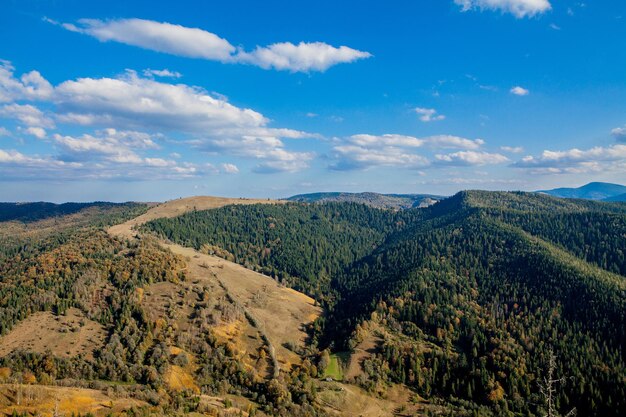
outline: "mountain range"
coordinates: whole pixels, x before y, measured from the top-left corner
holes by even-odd
[[[626,411],[626,349],[626,208],[624,204],[552,197],[543,193],[464,191],[422,208],[403,207],[395,198],[417,201],[437,196],[391,196],[380,209],[359,200],[322,202],[323,194],[308,198],[315,202],[200,197],[178,199],[156,205],[95,203],[82,205],[0,204],[0,306],[0,413],[5,415],[190,416],[423,416],[512,417],[546,415],[545,374],[565,383],[549,387],[554,408],[563,415],[574,409],[584,416],[622,416]],[[365,194],[365,199],[381,204],[379,196]],[[354,198],[337,193],[326,197]]]
[[[574,198],[607,201],[626,201],[626,186],[617,184],[600,182],[592,182],[577,188],[559,188],[548,190],[542,190],[537,192],[563,198]]]

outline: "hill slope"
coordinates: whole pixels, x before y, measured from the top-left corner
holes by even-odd
[[[608,197],[603,199],[602,201],[609,202],[626,202],[626,193],[622,193],[624,194],[619,194],[614,196]]]
[[[558,199],[537,193],[461,192],[425,210],[383,211],[345,203],[339,204],[230,207],[147,223],[145,227],[173,240],[198,247],[208,245],[237,261],[264,271],[318,298],[329,312],[316,325],[319,346],[350,351],[371,335],[365,329],[379,328],[374,351],[358,351],[362,374],[356,380],[371,391],[390,383],[405,383],[426,398],[439,397],[480,415],[526,415],[539,413],[538,375],[553,351],[557,356],[557,374],[572,376],[576,383],[557,395],[561,409],[576,407],[584,416],[619,415],[626,410],[626,369],[624,361],[626,295],[626,206],[612,204]],[[368,237],[355,246],[357,236]]]
[[[420,208],[427,207],[442,199],[443,197],[434,195],[420,194],[382,194],[370,192],[356,193],[334,192],[324,192],[320,193],[315,193],[295,195],[285,200],[296,202],[314,203],[337,202],[348,202],[365,204],[375,208],[392,209],[405,209],[418,207]]]

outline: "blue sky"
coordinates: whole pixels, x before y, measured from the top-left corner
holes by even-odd
[[[363,191],[450,194],[462,189],[532,190],[557,186],[578,186],[590,181],[626,182],[626,1],[583,2],[551,0],[447,0],[288,2],[284,1],[168,2],[3,0],[0,4],[0,187],[1,201],[161,200],[199,194],[234,196],[281,197],[313,191]]]

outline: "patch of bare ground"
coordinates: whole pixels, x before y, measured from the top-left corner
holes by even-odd
[[[50,312],[38,312],[30,316],[19,323],[7,334],[0,339],[0,356],[5,356],[16,350],[22,350],[43,353],[49,351],[56,356],[65,357],[72,357],[81,356],[86,359],[93,359],[93,352],[104,344],[106,332],[102,325],[85,317],[81,311],[75,308],[70,308],[65,315],[56,316]]]
[[[0,384],[0,415],[8,416],[12,414],[14,410],[20,413],[50,417],[56,415],[66,415],[92,413],[97,416],[104,416],[124,411],[136,407],[146,406],[146,403],[130,398],[111,397],[99,390],[37,385],[4,384]]]
[[[383,341],[382,331],[377,325],[371,324],[362,331],[361,340],[353,350],[353,352],[350,356],[347,368],[344,374],[345,381],[354,381],[357,377],[361,376],[365,377],[365,373],[363,369],[363,362],[367,359],[373,357],[374,355],[379,349]]]
[[[198,410],[201,412],[212,412],[216,410],[223,413],[228,413],[227,416],[242,416],[246,417],[252,414],[257,417],[265,417],[268,415],[258,409],[256,404],[246,398],[241,396],[229,395],[222,397],[218,397],[206,395],[201,395]]]

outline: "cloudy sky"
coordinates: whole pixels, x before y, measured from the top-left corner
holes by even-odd
[[[363,191],[450,194],[461,189],[532,190],[557,186],[578,186],[590,181],[626,182],[626,3],[622,0],[593,1],[533,0],[276,1],[193,2],[189,1],[106,1],[0,0],[0,201],[161,200],[199,194],[234,196],[277,197],[316,191]]]

